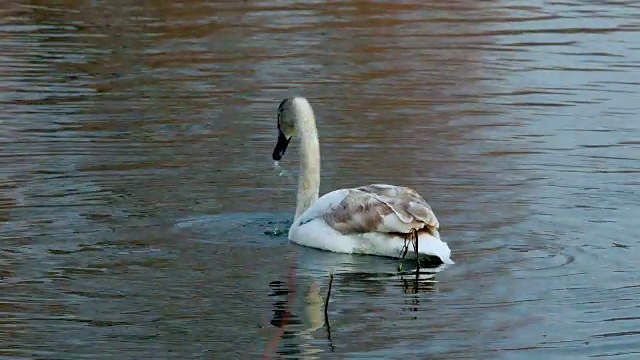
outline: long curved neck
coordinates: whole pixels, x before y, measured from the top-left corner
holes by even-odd
[[[319,195],[320,175],[320,157],[318,135],[314,117],[312,116],[302,117],[298,122],[298,126],[301,144],[300,157],[300,172],[298,186],[296,211],[294,221],[313,204],[317,201]]]

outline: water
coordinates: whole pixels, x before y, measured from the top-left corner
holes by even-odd
[[[640,180],[640,103],[640,8],[634,1],[366,2],[210,2],[201,0],[169,2],[57,2],[11,1],[0,9],[0,356],[7,358],[351,358],[512,359],[613,357],[635,359],[640,351],[639,283],[636,270],[640,265]],[[278,233],[288,228],[294,209],[295,180],[277,174],[270,157],[276,138],[275,110],[280,100],[293,94],[308,96],[318,114],[322,156],[322,194],[336,188],[383,182],[414,187],[432,203],[457,263],[428,280],[396,275],[394,260],[327,253],[292,245]],[[330,333],[323,325],[322,295],[326,292],[329,271],[336,271],[329,308]],[[296,175],[297,145],[293,145],[280,165]]]

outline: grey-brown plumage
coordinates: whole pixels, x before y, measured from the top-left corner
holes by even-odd
[[[334,229],[344,234],[357,233],[380,232],[403,236],[409,233],[412,229],[416,229],[420,232],[426,232],[433,236],[439,237],[437,233],[439,226],[437,218],[429,205],[417,192],[410,188],[388,185],[375,184],[351,189],[348,189],[348,193],[338,205],[322,215],[325,222]]]

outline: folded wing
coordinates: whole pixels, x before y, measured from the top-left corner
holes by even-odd
[[[438,221],[430,206],[417,192],[410,188],[381,184],[374,184],[352,189],[347,189],[339,202],[335,196],[329,207],[324,207],[324,211],[316,214],[321,216],[327,224],[336,230],[344,234],[375,232],[407,234],[412,229],[420,229],[436,236],[439,225]]]

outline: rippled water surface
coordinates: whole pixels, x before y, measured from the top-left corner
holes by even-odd
[[[348,358],[513,359],[613,357],[635,359],[640,355],[640,124],[640,5],[633,1],[314,1],[47,1],[7,1],[0,6],[0,353],[3,358]],[[307,96],[317,112],[322,154],[322,191],[379,182],[415,187],[434,207],[456,263],[427,280],[396,274],[396,260],[328,253],[292,245],[283,235],[294,213],[295,180],[274,171],[270,155],[276,139],[276,107],[283,98],[295,94]],[[324,327],[323,300],[330,270],[335,272],[328,314],[331,328]],[[294,144],[280,165],[296,175],[298,146]]]

